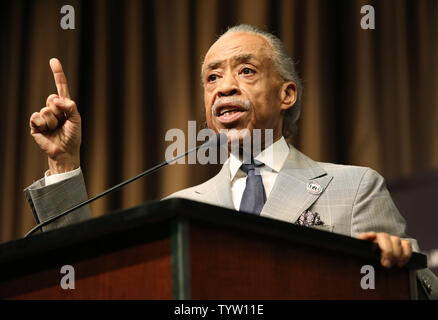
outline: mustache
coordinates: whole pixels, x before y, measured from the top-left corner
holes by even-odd
[[[235,97],[221,97],[223,98],[218,98],[214,103],[211,108],[212,115],[216,117],[216,109],[219,105],[224,104],[230,104],[240,106],[246,111],[250,110],[251,104],[248,100],[243,99]]]

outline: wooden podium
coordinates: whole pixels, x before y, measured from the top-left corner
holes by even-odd
[[[309,228],[182,199],[171,199],[163,201],[153,202],[129,209],[115,212],[70,226],[2,244],[0,248],[0,298],[33,299],[413,299],[417,298],[415,270],[426,267],[426,256],[415,253],[406,267],[387,270],[380,267],[378,249],[373,243],[320,230]],[[361,289],[361,268],[365,265],[373,265],[375,273],[375,289]],[[62,289],[60,283],[65,275],[60,272],[63,265],[74,267],[75,289]]]

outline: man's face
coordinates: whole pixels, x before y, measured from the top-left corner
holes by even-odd
[[[264,129],[273,129],[273,135],[274,141],[280,138],[282,134],[282,100],[281,93],[283,81],[278,74],[270,58],[272,50],[268,42],[259,35],[247,33],[232,33],[224,36],[214,43],[207,53],[203,64],[202,71],[204,86],[204,100],[207,124],[209,128],[217,132],[221,129],[234,129],[241,130],[247,128],[252,132],[253,128]]]

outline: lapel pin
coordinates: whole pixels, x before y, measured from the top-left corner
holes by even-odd
[[[309,182],[307,185],[307,191],[312,194],[317,195],[321,194],[323,190],[323,189],[320,184],[319,184],[315,182]]]

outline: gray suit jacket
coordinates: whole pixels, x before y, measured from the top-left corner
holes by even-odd
[[[278,175],[272,190],[262,211],[260,216],[294,223],[304,211],[309,210],[318,213],[323,223],[319,228],[345,235],[355,237],[360,233],[369,231],[384,232],[411,240],[414,251],[419,251],[417,241],[406,236],[406,222],[397,210],[385,185],[384,179],[374,170],[363,167],[338,165],[327,163],[315,162],[290,145],[290,153]],[[86,199],[87,195],[82,175],[48,186],[44,186],[42,180],[38,181],[25,189],[25,193],[37,221],[42,221]],[[229,165],[225,164],[217,175],[204,183],[172,194],[166,198],[179,197],[224,207],[234,209],[231,193],[231,186]],[[60,220],[57,224],[49,226],[46,229],[55,228],[91,217],[90,209],[86,207]],[[417,273],[423,286],[433,284],[432,298],[438,298],[438,280],[430,270],[424,269]],[[323,191],[318,194],[311,193],[307,189],[308,182],[314,182],[320,185]]]

